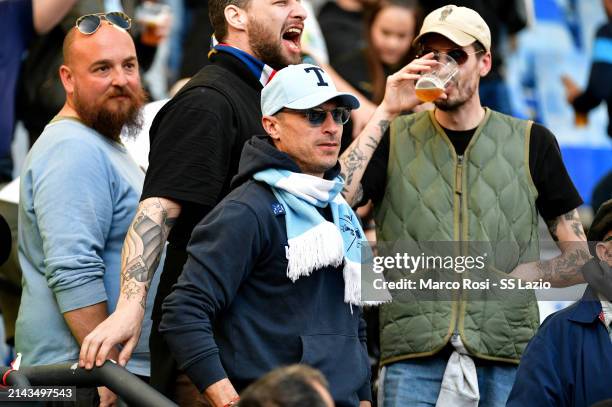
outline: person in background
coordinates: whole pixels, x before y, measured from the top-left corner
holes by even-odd
[[[569,76],[562,76],[562,82],[565,89],[567,100],[572,106],[575,112],[577,125],[586,125],[588,113],[599,105],[602,101],[606,101],[608,112],[608,122],[607,133],[612,138],[612,82],[610,79],[612,76],[612,0],[604,0],[602,1],[608,20],[605,24],[598,28],[592,50],[592,64],[587,86],[584,90],[580,89]]]
[[[589,249],[594,258],[581,268],[588,285],[582,299],[571,306],[551,315],[544,321],[527,347],[519,365],[515,381],[506,407],[589,407],[600,401],[612,398],[611,376],[612,362],[612,199],[603,203],[595,215],[588,233]]]
[[[19,71],[24,53],[32,39],[37,35],[44,35],[57,24],[78,0],[5,0],[0,2],[0,62],[0,106],[3,106],[0,110],[0,187],[5,183],[12,180],[13,166],[11,155],[11,146],[15,120],[15,94]]]
[[[296,364],[285,367],[275,369],[263,376],[244,390],[241,394],[240,407],[335,407],[330,394],[328,382],[319,371],[303,364]]]
[[[337,73],[377,106],[383,100],[386,82],[386,78],[397,71],[411,60],[409,51],[416,33],[419,14],[417,0],[383,0],[366,10],[365,15],[366,36],[367,42],[365,47],[337,59],[333,66]]]
[[[146,98],[140,82],[139,68],[134,42],[127,31],[132,23],[124,13],[109,13],[104,15],[87,15],[77,19],[77,26],[70,30],[64,41],[63,63],[59,72],[66,97],[65,104],[58,114],[46,127],[26,158],[20,179],[19,222],[19,258],[23,274],[23,290],[16,327],[16,350],[22,354],[24,367],[78,361],[80,342],[114,310],[119,294],[122,244],[136,210],[144,179],[144,174],[121,143],[120,132],[124,126],[134,135],[141,126],[140,110]],[[149,306],[144,312],[142,335],[127,369],[147,381],[150,370],[148,337],[151,326]],[[115,395],[107,389],[102,387],[77,390],[77,401],[93,406],[99,400],[102,406],[115,404]],[[109,356],[117,361],[118,352],[115,348]],[[150,291],[151,298],[157,286],[154,282]],[[134,288],[128,285],[125,290],[133,293]]]
[[[378,0],[332,0],[326,2],[319,11],[318,18],[319,24],[324,35],[329,58],[329,62],[333,66],[337,59],[351,53],[364,47],[366,43],[366,36],[363,23],[365,10],[368,6],[375,4]]]

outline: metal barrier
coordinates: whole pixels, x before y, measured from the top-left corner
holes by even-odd
[[[6,378],[6,384],[22,387],[30,385],[35,386],[62,386],[93,387],[104,386],[108,388],[124,401],[131,406],[154,407],[176,407],[177,405],[160,393],[122,367],[108,360],[103,366],[88,370],[77,367],[77,363],[65,363],[61,364],[21,367],[8,373],[11,367],[0,367],[0,377]]]

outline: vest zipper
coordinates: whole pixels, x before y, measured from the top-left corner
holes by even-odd
[[[459,244],[462,245],[461,239],[463,226],[462,196],[462,183],[463,161],[464,155],[457,155],[457,162],[455,174],[455,194],[458,195],[459,207],[458,228],[459,226]],[[457,312],[456,316],[453,336],[459,335],[459,322],[461,314],[462,283],[459,288],[459,292],[457,301]],[[458,276],[460,281],[463,279],[459,273]]]

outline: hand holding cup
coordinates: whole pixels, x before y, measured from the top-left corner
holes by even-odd
[[[436,56],[436,63],[429,71],[424,73],[417,81],[415,87],[415,93],[417,98],[423,102],[432,102],[443,95],[448,84],[456,75],[459,69],[457,62],[447,54],[442,53],[437,55]]]

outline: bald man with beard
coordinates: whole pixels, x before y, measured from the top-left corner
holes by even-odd
[[[64,42],[64,62],[59,71],[67,99],[60,112],[47,126],[28,154],[21,177],[19,217],[19,258],[23,273],[23,292],[16,330],[16,349],[23,354],[23,365],[44,365],[78,360],[80,344],[85,336],[113,311],[119,294],[122,244],[129,225],[135,214],[145,176],[119,140],[121,129],[125,126],[130,134],[137,132],[141,122],[139,111],[146,98],[140,81],[137,57],[133,41],[128,32],[101,17],[98,29],[87,36],[74,27],[67,35]],[[150,370],[148,343],[151,318],[144,318],[143,333],[127,369],[138,375],[148,377]],[[78,399],[85,405],[95,405],[99,396],[101,405],[113,405],[117,398],[107,388],[79,390]],[[155,288],[148,293],[154,295]]]

